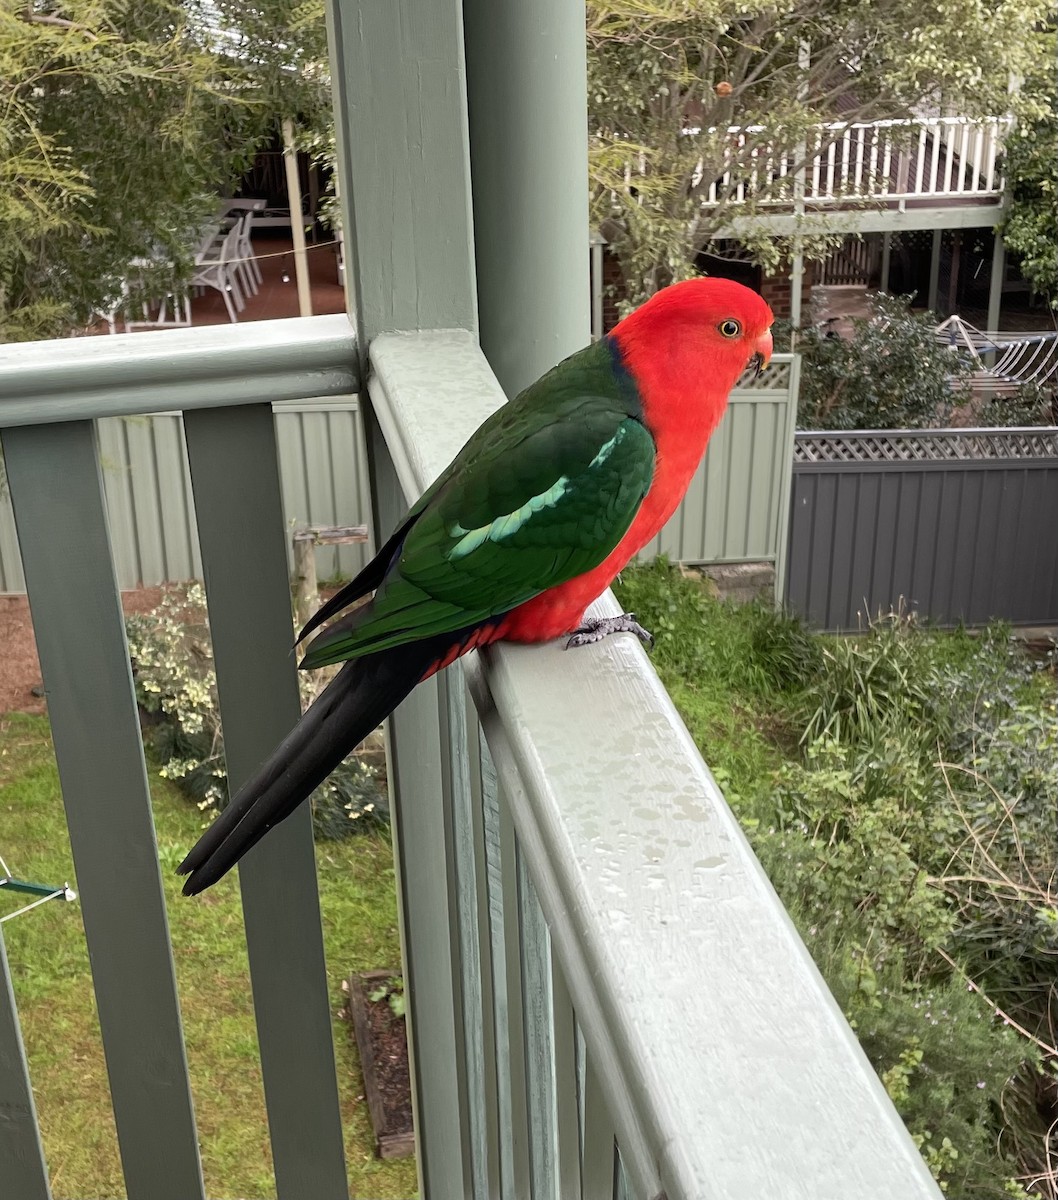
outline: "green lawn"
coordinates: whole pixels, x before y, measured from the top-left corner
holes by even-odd
[[[152,774],[151,786],[208,1196],[218,1198],[275,1196],[237,887],[234,874],[194,901],[182,897],[172,869],[199,834],[201,814],[170,784]],[[120,1198],[124,1193],[79,907],[55,901],[3,926],[55,1199]],[[341,981],[351,971],[400,965],[391,846],[385,835],[367,833],[342,842],[318,844],[317,853],[330,991],[336,1013],[342,1004]],[[14,875],[48,883],[68,881],[76,888],[47,719],[11,713],[0,722],[0,850]],[[335,1040],[351,1193],[381,1198],[408,1198],[417,1192],[413,1160],[384,1163],[375,1158],[355,1046],[348,1024],[335,1018]],[[5,913],[19,905],[15,896],[0,899]]]

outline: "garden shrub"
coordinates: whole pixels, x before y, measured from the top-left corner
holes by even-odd
[[[159,605],[151,613],[126,617],[126,627],[136,692],[146,739],[163,777],[174,781],[204,812],[214,815],[224,808],[228,799],[226,768],[204,591],[198,583],[165,592]],[[388,817],[386,793],[375,771],[357,756],[349,756],[311,796],[315,838],[337,840]],[[299,673],[302,707],[308,707],[321,685],[308,673]]]
[[[1000,624],[977,633],[926,630],[902,614],[891,614],[853,638],[818,635],[791,619],[754,606],[740,608],[713,600],[698,581],[661,561],[627,571],[618,588],[621,601],[659,635],[654,660],[779,895],[941,1187],[951,1198],[1058,1197],[1058,867],[1058,729],[1053,660],[1033,661]]]
[[[968,359],[939,343],[934,332],[937,321],[935,314],[914,314],[910,309],[910,298],[874,293],[869,296],[871,316],[852,319],[852,337],[838,337],[819,325],[810,325],[798,333],[797,350],[803,356],[798,406],[798,427],[805,429],[884,429],[937,427],[945,425],[953,408],[970,399],[969,380],[974,368]]]

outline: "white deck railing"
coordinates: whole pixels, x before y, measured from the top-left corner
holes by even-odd
[[[766,205],[790,205],[802,197],[807,206],[860,201],[900,202],[938,200],[999,200],[1005,187],[999,162],[1003,137],[1012,122],[1007,118],[934,117],[868,122],[836,122],[818,126],[804,150],[772,148],[762,137],[766,127],[729,127],[730,142],[729,166],[704,190],[703,205],[709,207],[723,201],[741,203],[754,199]],[[702,180],[706,167],[703,160],[698,166],[698,180]]]

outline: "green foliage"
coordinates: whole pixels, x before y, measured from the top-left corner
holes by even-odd
[[[161,777],[172,781],[205,812],[215,816],[229,800],[214,668],[202,587],[195,583],[184,590],[168,589],[155,611],[145,615],[131,615],[125,620],[137,695],[153,754],[159,763]],[[313,828],[317,840],[341,840],[358,830],[388,821],[386,796],[375,771],[359,758],[351,755],[312,795]],[[303,673],[299,675],[303,706],[310,704],[320,685]]]
[[[789,198],[790,178],[762,165],[777,153],[790,153],[796,171],[823,122],[905,118],[943,97],[944,109],[970,116],[993,116],[1007,111],[1010,73],[1025,76],[1039,54],[1032,33],[1049,9],[1041,0],[1004,0],[987,6],[975,0],[945,0],[925,6],[912,0],[872,3],[867,0],[795,0],[782,4],[720,0],[589,0],[587,11],[589,89],[591,212],[621,261],[630,306],[636,305],[660,287],[693,273],[695,254],[736,216],[751,216],[779,197]],[[795,245],[794,239],[775,239],[751,228],[737,234],[758,265],[773,273]],[[830,235],[797,233],[796,245],[808,260],[825,257],[840,239]],[[732,180],[720,187],[720,203],[703,211],[702,199],[728,169]],[[737,184],[746,184],[742,198],[733,195]],[[805,44],[812,50],[806,64],[801,51]],[[729,127],[739,127],[741,138],[729,136]]]
[[[1003,235],[1009,249],[1018,255],[1021,272],[1034,290],[1047,297],[1052,308],[1058,308],[1058,99],[1054,110],[1046,116],[1018,127],[1006,143],[1006,167],[1011,176],[1011,206],[1003,228]]]
[[[798,335],[797,348],[803,357],[798,409],[798,426],[805,429],[875,429],[940,427],[946,423],[952,407],[969,399],[969,379],[974,369],[968,359],[939,344],[934,334],[936,319],[932,314],[912,314],[908,299],[878,294],[871,295],[871,316],[854,319],[851,338],[828,335],[824,328],[812,324]]]
[[[403,976],[391,976],[384,983],[373,989],[368,995],[368,999],[374,1003],[386,1001],[394,1017],[403,1018],[406,1014],[406,1000]]]
[[[1036,28],[1035,36],[1038,52],[1016,99],[1017,125],[1005,145],[1005,165],[1010,205],[1002,230],[1007,246],[1018,256],[1021,272],[1034,290],[1048,298],[1052,308],[1058,308],[1058,96],[1055,91],[1055,61],[1058,48],[1053,10],[1049,23]]]
[[[309,129],[325,124],[328,94],[323,24],[306,22],[299,6],[286,0],[260,0],[254,5],[177,0],[67,0],[59,14],[10,0],[0,0],[0,342],[65,335],[121,302],[121,281],[128,278],[134,301],[186,281],[199,230],[285,116],[297,118]],[[161,261],[165,267],[129,270],[134,259]]]
[[[858,638],[827,638],[757,606],[738,608],[712,600],[699,582],[662,562],[627,570],[617,588],[622,602],[658,635],[654,661],[784,903],[940,1185],[951,1198],[1058,1195],[1056,1162],[1058,980],[1058,846],[1056,840],[1058,729],[1052,659],[1032,661],[1001,625],[975,634],[933,632],[896,613],[876,620]]]

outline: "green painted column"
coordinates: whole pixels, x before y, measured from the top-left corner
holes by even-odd
[[[509,397],[516,393],[561,359],[589,342],[590,313],[585,14],[583,4],[562,0],[464,0],[467,76],[481,346]]]
[[[341,199],[349,284],[365,380],[371,370],[370,352],[380,333],[476,328],[476,309],[462,11],[461,0],[327,0]],[[466,756],[458,747],[466,724],[462,690],[449,675],[418,687],[388,721],[387,744],[406,994],[420,1196],[457,1199],[482,1194],[474,1188],[461,955],[458,856],[461,815],[469,810]],[[401,488],[391,460],[403,449],[400,431],[380,428],[374,386],[360,390],[367,440],[376,544],[388,536],[414,496]],[[426,393],[447,386],[443,368],[432,362],[420,376]],[[423,433],[429,441],[446,430]],[[453,404],[466,401],[457,391]]]

